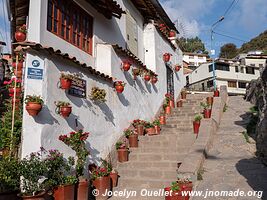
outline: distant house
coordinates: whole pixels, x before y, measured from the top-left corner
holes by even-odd
[[[206,54],[192,53],[184,52],[183,55],[183,62],[184,60],[187,64],[188,62],[188,67],[191,69],[195,69],[203,63],[207,62],[208,55]]]

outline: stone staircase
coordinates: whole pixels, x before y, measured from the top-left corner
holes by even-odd
[[[120,175],[118,187],[113,189],[113,191],[124,191],[125,189],[128,191],[137,191],[137,195],[128,199],[134,199],[138,200],[149,199],[154,200],[161,199],[165,199],[164,196],[156,197],[155,196],[149,197],[144,197],[139,194],[142,189],[147,189],[153,191],[158,191],[163,189],[177,179],[177,175],[178,163],[182,162],[190,148],[196,139],[196,135],[193,132],[193,127],[192,122],[195,114],[200,113],[202,110],[200,103],[208,94],[194,94],[196,95],[189,94],[183,103],[183,107],[172,109],[172,113],[167,118],[167,124],[162,127],[160,135],[150,136],[143,136],[139,137],[139,147],[130,149],[129,161],[125,163],[118,163],[118,171]],[[112,196],[112,200],[126,199],[126,196],[118,197]]]

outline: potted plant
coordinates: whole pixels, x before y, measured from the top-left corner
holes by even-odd
[[[91,176],[92,180],[92,183],[95,188],[96,189],[97,189],[99,193],[98,196],[100,196],[102,200],[103,199],[108,199],[108,195],[104,197],[105,192],[110,190],[111,182],[110,173],[112,170],[111,165],[106,161],[102,160],[102,162],[101,166],[91,165],[89,167],[89,172]]]
[[[85,141],[86,141],[89,135],[89,132],[84,132],[81,130],[77,131],[79,132],[73,132],[69,133],[69,137],[68,135],[61,135],[59,136],[59,140],[66,144],[68,146],[75,151],[77,159],[75,168],[76,174],[76,176],[79,180],[77,195],[78,196],[78,200],[87,199],[88,197],[88,181],[83,177],[84,175],[84,168],[86,163],[86,159],[89,154],[89,152],[86,147]]]
[[[72,107],[71,107],[69,102],[59,101],[57,102],[55,102],[56,108],[56,113],[60,114],[63,118],[65,118],[69,117],[69,116],[72,111]]]
[[[181,92],[181,99],[186,99],[186,97],[187,93],[185,89],[184,88]]]
[[[181,68],[181,66],[179,65],[175,65],[174,70],[177,72],[179,72]]]
[[[160,116],[159,119],[161,125],[165,125],[166,123],[166,116],[164,114]]]
[[[213,97],[207,97],[206,99],[208,104],[212,106],[213,104]]]
[[[143,136],[144,134],[144,129],[145,121],[138,119],[134,120],[133,120],[132,124],[136,131],[138,135]]]
[[[170,115],[171,113],[171,106],[169,104],[169,98],[165,98],[164,105],[163,103],[163,108],[165,112],[166,115]]]
[[[163,57],[164,62],[169,62],[170,61],[170,57],[173,55],[169,53],[165,53],[164,52]]]
[[[177,101],[177,107],[182,107],[183,103],[184,102],[180,99],[181,100]]]
[[[26,40],[27,28],[25,24],[20,27],[19,28],[15,33],[15,38],[17,42],[22,42]]]
[[[158,25],[160,26],[159,27],[161,31],[165,31],[167,27],[166,26],[166,25],[162,23]]]
[[[182,175],[178,175],[178,178],[176,182],[177,182],[182,191],[192,191],[193,187],[193,184],[191,178],[187,177],[183,177]],[[185,197],[186,200],[189,200],[190,197],[188,193],[188,196]]]
[[[60,88],[64,90],[66,90],[70,89],[72,82],[74,76],[70,74],[62,73],[61,72],[60,81]]]
[[[116,88],[117,93],[122,93],[124,90],[124,86],[125,88],[126,83],[122,81],[115,81],[114,84],[115,90]]]
[[[128,156],[129,152],[125,141],[124,142],[120,141],[118,141],[115,146],[116,146],[117,151],[118,155],[118,161],[121,162],[127,162],[128,160]]]
[[[101,89],[97,87],[93,87],[91,90],[91,92],[90,99],[91,99],[96,102],[104,103],[106,101],[105,97],[106,99],[106,91],[103,89]]]
[[[182,200],[185,198],[182,195],[180,186],[179,185],[176,181],[174,182],[172,182],[170,187],[168,187],[164,188],[165,192],[165,200]]]
[[[112,184],[113,189],[115,186],[116,188],[118,184],[118,180],[119,174],[118,176],[118,171],[114,169],[112,169],[111,173],[110,171],[110,176]]]
[[[146,122],[145,127],[146,133],[149,135],[155,135],[155,128],[153,124],[154,123]]]
[[[156,84],[158,80],[157,76],[159,75],[153,75],[151,79],[151,83],[154,84]]]
[[[131,63],[129,61],[125,61],[122,63],[122,67],[123,71],[129,71],[131,66]]]
[[[21,79],[19,79],[15,77],[12,78],[8,81],[4,81],[3,84],[6,85],[6,89],[7,88],[9,92],[9,96],[13,97],[15,92],[16,92],[16,96],[19,96],[21,93],[21,81],[22,83]]]
[[[155,132],[156,134],[160,134],[160,130],[161,130],[160,126],[161,124],[159,119],[157,119],[153,121],[154,129],[155,127]]]
[[[172,94],[168,93],[166,93],[165,96],[168,100],[169,104],[169,107],[170,105],[173,109],[175,106],[173,98],[174,100],[174,98]]]
[[[132,71],[133,78],[135,81],[138,75],[139,77],[142,73],[142,70],[139,68],[133,68]]]
[[[211,116],[211,105],[207,103],[202,102],[199,104],[203,107],[204,111],[203,109],[204,118],[210,118]]]
[[[54,188],[54,192],[53,194],[54,200],[63,200],[67,199],[70,200],[74,200],[75,196],[75,186],[78,182],[78,180],[75,176],[69,175],[70,176],[66,176],[62,179],[62,183]]]
[[[194,116],[193,127],[194,133],[197,134],[199,133],[200,121],[201,123],[202,116],[198,114]]]
[[[25,99],[26,107],[26,109],[30,116],[34,116],[38,115],[38,114],[42,109],[43,101],[41,97],[40,96],[32,95],[27,95]]]
[[[169,33],[169,37],[176,37],[176,32],[173,30],[172,29]]]
[[[44,180],[46,179],[46,175],[48,171],[46,164],[42,159],[42,155],[38,152],[34,153],[33,153],[20,161],[19,170],[19,174],[21,177],[21,192],[20,196],[24,199],[39,200],[45,200],[44,196],[46,193],[45,188],[46,190],[46,184],[44,184]]]
[[[138,146],[138,134],[137,134],[132,130],[128,128],[129,129],[125,129],[124,132],[125,137],[129,140],[129,146],[133,148],[139,147]]]
[[[19,168],[19,163],[18,159],[10,157],[0,157],[0,199],[14,200],[18,198],[17,196],[20,186],[20,177],[18,172]]]
[[[218,89],[216,87],[216,90],[214,90],[214,97],[219,97],[219,93],[220,94]]]
[[[144,79],[146,82],[150,81],[151,77],[151,73],[148,71],[147,70],[144,74]]]

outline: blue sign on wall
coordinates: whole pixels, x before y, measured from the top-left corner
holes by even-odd
[[[43,77],[43,69],[29,68],[28,67],[28,71],[27,78],[30,79],[36,79],[41,80]]]

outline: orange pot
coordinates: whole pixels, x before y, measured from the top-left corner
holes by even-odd
[[[146,128],[146,133],[149,135],[155,135],[155,127],[150,127],[152,128]]]
[[[65,118],[69,117],[69,116],[72,111],[72,107],[70,106],[61,106],[60,109],[60,115]]]
[[[117,150],[118,156],[118,161],[121,162],[127,162],[128,160],[128,153],[129,155],[128,149],[124,148],[125,149],[119,149]]]
[[[182,107],[183,103],[183,102],[184,101],[180,100],[178,101],[177,102],[177,107]]]
[[[166,118],[164,114],[163,116],[161,116],[159,117],[160,123],[161,125],[165,125],[166,123]]]
[[[173,100],[170,100],[169,102],[169,106],[172,106],[170,107],[175,108],[175,105]]]
[[[167,106],[165,109],[165,114],[170,115],[171,113],[171,106]]]
[[[70,89],[72,81],[70,79],[66,79],[60,78],[60,86],[61,84],[60,88],[65,90]]]
[[[161,130],[160,126],[155,126],[155,132],[156,134],[160,134],[160,130]]]
[[[111,184],[113,188],[116,187],[117,187],[118,181],[118,172],[111,172],[110,175],[111,180],[112,184]]]
[[[53,195],[55,200],[74,200],[75,189],[75,185],[67,185],[65,186],[59,186],[54,189],[54,195]]]
[[[213,105],[213,97],[207,97],[206,100],[207,98],[207,102],[209,105]]]
[[[41,192],[40,194],[33,196],[22,196],[20,197],[24,200],[45,200],[45,198],[46,192]]]
[[[186,99],[186,91],[182,91],[181,94],[181,99]]]
[[[26,40],[26,34],[22,32],[18,31],[15,33],[15,38],[17,42],[22,42]]]
[[[129,139],[129,146],[133,148],[134,148],[138,147],[138,135],[137,134],[134,134],[130,135],[128,139]]]
[[[34,116],[38,115],[38,114],[41,110],[42,109],[42,105],[39,103],[30,102],[26,105],[26,109],[30,116]]]
[[[138,134],[139,135],[143,136],[144,134],[144,126],[142,125],[137,125],[136,130]]]
[[[99,194],[100,195],[96,196],[96,199],[100,199],[103,200],[108,199],[108,196],[104,196],[105,192],[110,190],[111,185],[111,181],[110,176],[106,176],[98,178],[93,181],[93,186],[98,190]]]
[[[78,186],[77,191],[78,189],[77,194],[77,200],[87,200],[88,198],[89,182],[86,180],[82,180],[80,181],[79,182]]]
[[[118,93],[122,93],[124,90],[124,86],[120,85],[116,85],[118,86],[115,86],[115,88],[117,92]]]

